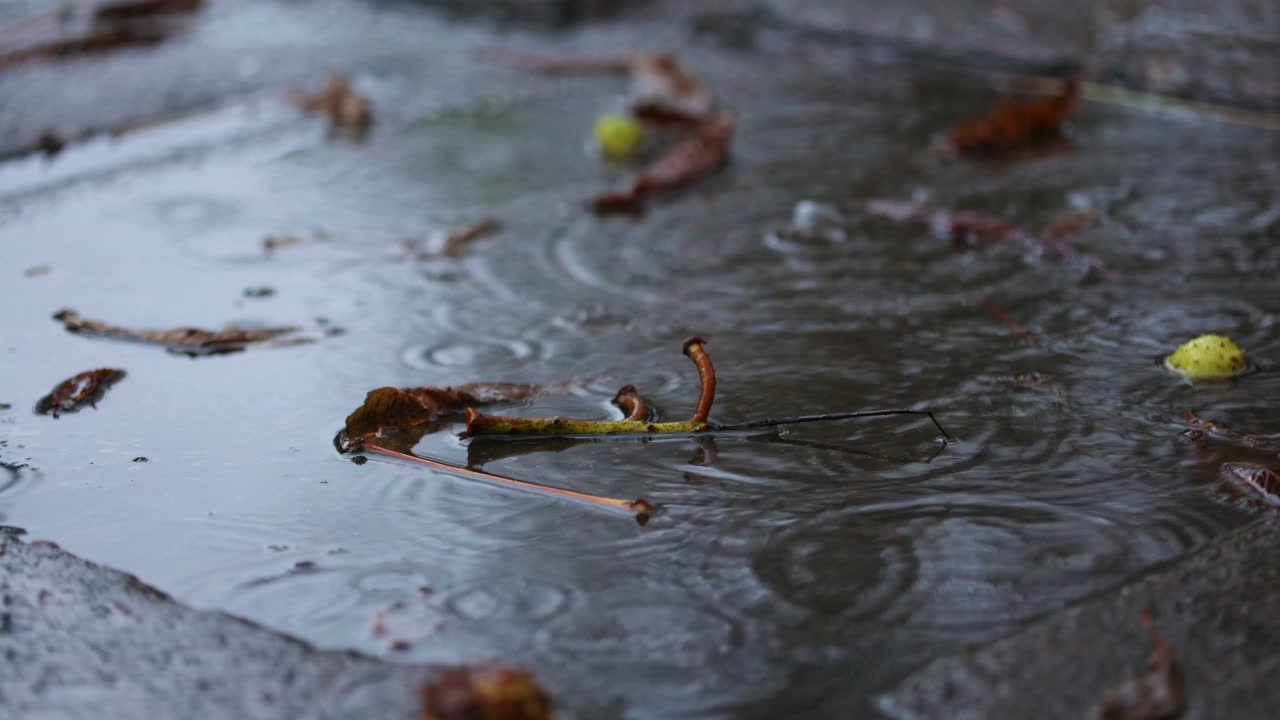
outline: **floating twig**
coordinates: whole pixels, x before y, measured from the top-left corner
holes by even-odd
[[[683,350],[697,368],[700,382],[700,392],[693,415],[686,421],[654,422],[639,418],[635,407],[628,391],[635,391],[632,386],[623,387],[614,401],[628,413],[628,417],[620,420],[584,420],[558,417],[544,418],[524,418],[481,414],[471,408],[467,409],[467,436],[555,436],[633,434],[691,434],[709,432],[749,430],[782,425],[898,415],[927,416],[940,431],[943,447],[955,440],[940,424],[931,411],[897,409],[844,412],[762,419],[731,424],[710,423],[709,415],[714,402],[716,383],[714,367],[705,348],[705,340],[696,336],[684,341]]]
[[[445,256],[452,257],[460,256],[464,248],[472,242],[485,236],[501,230],[501,223],[493,219],[487,219],[472,224],[449,234],[446,238],[442,252]]]
[[[711,361],[703,346],[705,341],[695,335],[684,342],[683,353],[691,359],[697,369],[701,385],[699,397],[694,413],[688,421],[654,422],[629,417],[635,412],[629,412],[627,418],[616,420],[584,420],[558,417],[546,418],[523,418],[480,414],[472,408],[467,408],[466,427],[468,436],[501,435],[574,435],[597,434],[665,434],[669,433],[686,434],[703,431],[709,428],[707,419],[714,399],[715,389],[715,374]],[[620,389],[619,396],[625,395]]]
[[[620,510],[632,513],[641,524],[646,523],[654,511],[654,506],[645,499],[626,500],[576,491],[503,476],[394,450],[365,441],[356,445],[352,450],[378,454],[434,468],[458,475],[499,485],[536,493],[551,495],[614,510]]]
[[[884,410],[854,411],[783,417],[779,418],[769,418],[725,425],[718,424],[711,427],[717,431],[730,431],[755,429],[785,425],[815,422],[824,422],[875,417],[902,415],[927,416],[939,431],[944,446],[956,441],[955,437],[946,432],[932,412],[928,410],[888,409]]]

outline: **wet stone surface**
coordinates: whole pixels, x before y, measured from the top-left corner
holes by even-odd
[[[925,662],[1001,638],[1253,520],[1257,511],[1219,493],[1221,462],[1263,462],[1252,453],[1185,443],[1180,419],[1187,408],[1246,433],[1274,434],[1280,333],[1275,304],[1280,136],[1268,130],[1085,101],[1068,123],[1069,145],[1000,162],[942,161],[928,150],[935,133],[986,112],[1000,97],[984,83],[907,62],[875,62],[825,48],[732,46],[663,17],[551,35],[446,21],[411,5],[215,3],[181,41],[88,61],[15,68],[0,76],[0,96],[22,102],[0,108],[0,134],[12,149],[59,125],[125,122],[248,92],[254,100],[0,164],[0,299],[5,307],[0,462],[29,466],[0,472],[0,519],[85,557],[136,573],[182,602],[231,612],[327,648],[353,648],[418,663],[503,659],[537,670],[566,718],[857,716]],[[697,387],[678,344],[693,333],[706,336],[720,376],[714,421],[882,407],[932,407],[961,442],[925,463],[937,446],[928,422],[881,421],[791,428],[779,435],[590,443],[492,459],[486,470],[587,492],[647,499],[663,507],[647,525],[544,497],[520,494],[373,457],[358,465],[332,452],[333,434],[370,389],[490,381],[548,384],[557,387],[515,413],[600,418],[620,384],[634,383],[665,419],[688,416]],[[724,172],[654,204],[642,220],[596,220],[582,203],[630,176],[584,149],[596,116],[619,110],[624,83],[614,78],[533,78],[475,61],[470,48],[495,44],[573,54],[675,46],[738,116],[732,163]],[[1066,210],[1096,209],[1101,219],[1071,240],[1106,263],[1107,276],[1077,256],[957,248],[926,226],[896,223],[861,212],[869,198],[908,200],[999,216],[1036,229]],[[50,315],[64,306],[132,328],[298,326],[315,342],[199,359],[68,333]],[[313,89],[339,69],[374,103],[375,124],[363,140],[342,137],[278,99],[283,88]],[[1192,386],[1161,369],[1157,358],[1201,332],[1228,333],[1262,369],[1231,382]],[[127,369],[129,388],[58,422],[27,410],[56,383],[89,366]],[[503,228],[454,259],[408,252],[434,233],[493,217]],[[372,629],[390,607],[420,608],[431,621],[401,650]],[[450,432],[427,436],[416,452],[465,464],[469,449]],[[986,307],[997,306],[1036,338],[1032,343]],[[251,287],[275,288],[270,299],[245,299]],[[297,238],[267,251],[265,238]]]
[[[393,664],[350,652],[324,651],[221,613],[188,609],[132,576],[80,560],[48,544],[26,544],[0,534],[0,653],[6,668],[0,694],[5,718],[197,717],[286,718],[412,717],[422,708],[418,686],[437,672],[420,666]]]
[[[1033,625],[1029,629],[970,654],[940,660],[915,673],[878,702],[880,710],[897,719],[938,717],[941,709],[950,718],[1087,718],[1107,689],[1136,674],[1146,666],[1150,646],[1137,619],[1141,609],[1151,610],[1185,677],[1187,705],[1180,718],[1191,720],[1215,718],[1268,718],[1280,715],[1280,698],[1263,679],[1280,673],[1280,658],[1265,638],[1275,638],[1280,610],[1280,571],[1274,561],[1274,549],[1280,538],[1280,524],[1272,520],[1254,524],[1158,569],[1145,578]]]

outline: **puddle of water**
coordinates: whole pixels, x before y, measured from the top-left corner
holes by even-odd
[[[1140,117],[1086,106],[1072,126],[1077,149],[1014,165],[939,164],[924,153],[931,131],[985,103],[924,78],[883,71],[850,90],[843,77],[803,77],[792,68],[710,77],[742,117],[733,168],[632,222],[589,219],[580,203],[613,177],[580,151],[600,98],[576,93],[434,114],[402,129],[379,129],[366,145],[330,143],[304,126],[32,197],[3,197],[4,332],[0,459],[37,466],[0,479],[0,521],[137,574],[196,606],[223,608],[326,646],[389,652],[372,628],[379,610],[421,596],[433,622],[425,639],[396,656],[441,663],[500,658],[535,668],[570,714],[651,717],[786,714],[799,708],[849,710],[922,661],[1004,634],[1031,618],[1119,582],[1244,520],[1246,511],[1217,497],[1174,421],[1187,408],[1263,432],[1280,379],[1266,371],[1220,386],[1192,388],[1165,375],[1153,358],[1200,331],[1225,329],[1262,363],[1280,356],[1273,278],[1280,252],[1249,237],[1250,223],[1275,212],[1275,136]],[[527,412],[598,415],[619,384],[634,382],[666,417],[688,413],[696,386],[678,343],[692,333],[705,335],[720,374],[717,420],[879,407],[932,407],[961,442],[927,464],[934,437],[926,423],[889,421],[788,429],[779,437],[604,442],[492,461],[490,471],[616,497],[644,496],[666,509],[645,527],[572,504],[508,492],[392,462],[352,463],[332,453],[331,436],[369,388],[483,381],[575,381],[572,392],[540,398]],[[858,197],[912,198],[1041,223],[1076,202],[1100,209],[1105,222],[1078,237],[1121,275],[1107,282],[1074,260],[957,252],[922,228],[890,225],[847,209]],[[69,336],[49,316],[61,307],[130,327],[247,323],[345,329],[314,344],[192,360],[153,348]],[[34,400],[75,372],[105,365],[130,373],[97,407],[55,420],[29,413]],[[439,228],[493,216],[505,227],[456,261],[409,259],[398,248]],[[801,199],[845,207],[843,241],[780,235]],[[110,148],[73,149],[49,167],[8,167],[0,179],[37,186]],[[464,463],[467,450],[451,436],[424,439],[419,452]],[[979,306],[996,300],[1038,337],[1032,346]],[[284,232],[319,239],[264,255],[261,239]],[[1032,370],[1047,379],[1035,388],[1006,381]],[[275,294],[247,299],[243,290],[266,286]]]

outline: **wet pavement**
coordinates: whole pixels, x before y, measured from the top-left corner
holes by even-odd
[[[73,134],[185,111],[187,116],[71,145],[57,156],[21,155],[0,166],[0,242],[6,249],[0,461],[28,466],[0,472],[0,518],[89,559],[133,572],[186,604],[230,612],[327,648],[350,648],[422,664],[502,659],[537,670],[568,717],[850,716],[886,710],[876,701],[929,661],[993,642],[1253,522],[1259,511],[1222,493],[1216,479],[1221,462],[1272,458],[1180,438],[1186,408],[1250,434],[1273,434],[1280,344],[1275,303],[1280,134],[1265,128],[1087,100],[1068,124],[1069,145],[1003,162],[944,161],[928,150],[935,133],[983,112],[1001,97],[983,73],[959,74],[906,52],[870,58],[837,41],[726,33],[731,24],[657,15],[559,33],[441,17],[412,5],[308,4],[213,4],[178,40],[97,58],[19,67],[0,73],[0,136],[11,151],[32,145],[49,128]],[[518,413],[604,417],[617,386],[633,382],[666,418],[686,416],[697,389],[679,342],[703,334],[721,377],[715,420],[885,407],[933,408],[960,442],[929,462],[937,433],[926,423],[883,420],[710,440],[612,440],[494,460],[485,469],[576,490],[652,500],[664,509],[648,524],[388,461],[354,464],[332,452],[331,437],[370,388],[489,381],[549,383],[554,389]],[[619,78],[536,78],[477,62],[470,50],[495,45],[579,54],[674,46],[739,118],[728,170],[656,203],[642,220],[596,220],[582,203],[629,176],[587,151],[593,119],[623,106]],[[1066,210],[1097,209],[1102,221],[1073,238],[1080,254],[957,249],[925,227],[897,224],[862,212],[868,198],[906,199],[995,215],[1037,228]],[[129,327],[295,325],[315,342],[198,359],[67,333],[51,314],[63,308]],[[1157,357],[1207,330],[1231,334],[1261,369],[1233,382],[1194,387],[1165,373]],[[339,69],[373,102],[377,122],[363,140],[336,135],[280,98],[287,89],[313,89]],[[94,408],[55,420],[29,411],[57,382],[97,366],[129,371]],[[504,226],[456,259],[417,253],[430,234],[491,217]],[[387,607],[421,601],[409,648],[393,650],[375,628]],[[448,433],[427,437],[416,452],[464,464],[471,449]],[[799,203],[823,203],[836,219],[820,232],[792,227]],[[1080,50],[1069,42],[1046,53],[1009,53],[1038,63]],[[296,236],[303,242],[265,251],[266,237]],[[1123,649],[1118,662],[1139,665],[1144,651]],[[993,306],[1034,335],[1030,343]]]

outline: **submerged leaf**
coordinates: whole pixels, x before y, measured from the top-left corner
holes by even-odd
[[[182,327],[160,330],[148,329],[136,330],[110,325],[101,321],[84,319],[75,310],[65,309],[54,314],[53,318],[62,322],[68,332],[164,346],[171,352],[196,356],[238,352],[253,344],[299,344],[311,341],[307,338],[287,338],[283,336],[298,332],[296,327],[264,328],[247,328],[231,327],[214,331],[190,327]]]
[[[717,170],[727,161],[735,124],[733,117],[725,111],[699,122],[695,135],[683,141],[664,154],[642,172],[626,191],[598,195],[592,202],[593,209],[600,214],[637,213],[648,196],[678,187]]]
[[[1152,652],[1146,672],[1106,691],[1096,713],[1097,720],[1167,720],[1181,713],[1185,706],[1182,672],[1173,657],[1171,650],[1158,630],[1149,612],[1144,610],[1139,618],[1150,639]]]
[[[51,414],[56,418],[63,412],[74,412],[86,404],[96,407],[96,403],[110,386],[124,378],[127,373],[123,370],[108,368],[101,368],[80,373],[56,386],[51,393],[40,399],[34,408],[37,414]]]
[[[1079,94],[1079,80],[1075,76],[1067,80],[1063,93],[1055,98],[1003,103],[995,108],[987,117],[961,124],[947,134],[946,141],[949,148],[957,152],[987,152],[1007,150],[1030,141],[1052,136],[1058,133],[1062,123],[1074,108]]]

